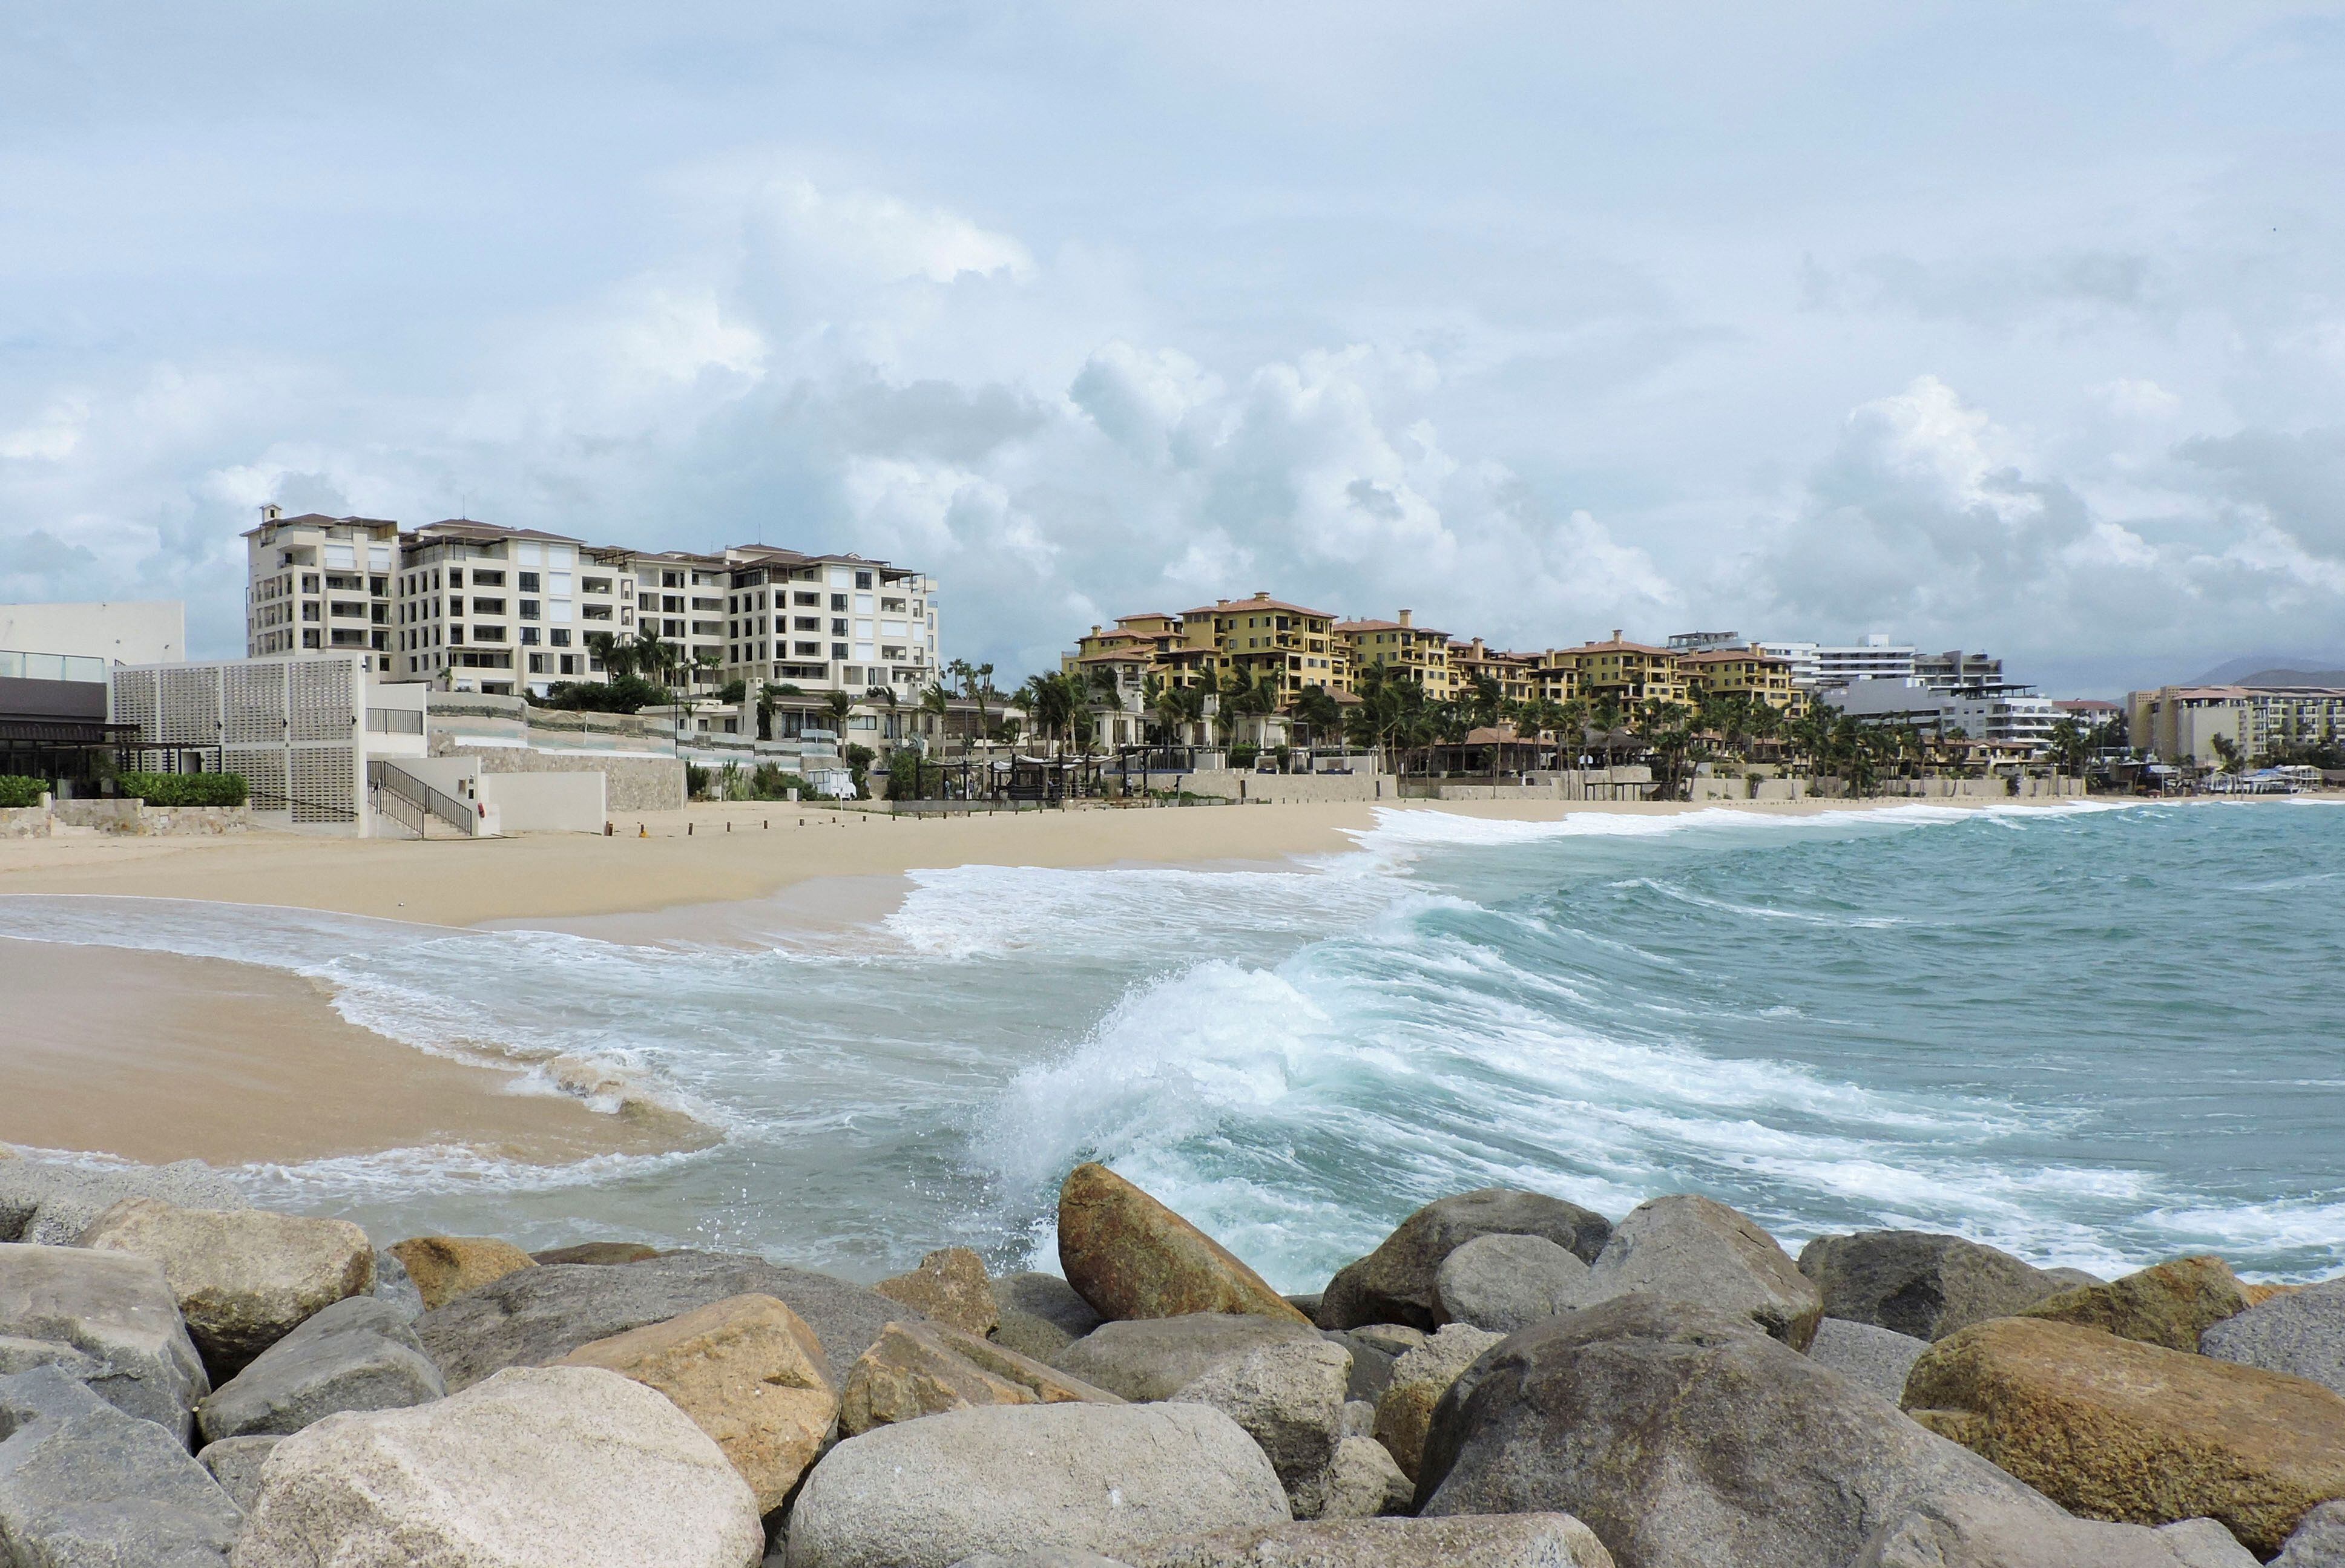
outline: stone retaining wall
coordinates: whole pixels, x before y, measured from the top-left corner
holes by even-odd
[[[482,774],[563,773],[600,772],[606,779],[605,810],[612,813],[683,810],[686,803],[686,779],[684,761],[672,757],[602,754],[575,751],[547,751],[504,746],[442,745],[435,737],[433,754],[478,760]]]
[[[1192,794],[1254,803],[1291,804],[1355,803],[1397,799],[1397,792],[1388,778],[1362,774],[1294,774],[1213,770],[1199,770],[1183,774],[1155,774],[1150,782],[1161,787],[1176,787]]]
[[[212,836],[249,831],[253,826],[249,807],[157,807],[129,798],[56,800],[50,809],[55,824],[66,826],[93,828],[106,834],[150,836]]]
[[[17,808],[0,808],[0,839],[52,836],[52,819],[46,806],[33,806]]]

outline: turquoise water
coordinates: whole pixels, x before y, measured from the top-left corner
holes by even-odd
[[[1311,1289],[1427,1198],[1498,1182],[1546,1189],[1616,1215],[1657,1192],[1702,1190],[1752,1213],[1792,1245],[1818,1231],[1883,1224],[1959,1230],[2043,1261],[2107,1270],[2205,1249],[2260,1277],[2311,1277],[2345,1268],[2345,1046],[2338,1032],[2345,922],[2345,814],[2331,804],[2259,803],[2056,810],[1913,808],[1793,820],[1716,813],[1513,824],[1420,810],[1385,812],[1357,852],[1284,871],[962,869],[919,874],[902,906],[877,926],[810,936],[756,905],[727,910],[723,936],[458,931],[156,901],[0,898],[0,933],[275,961],[327,981],[348,1017],[425,1048],[527,1064],[530,1089],[668,1102],[722,1130],[711,1150],[534,1169],[462,1149],[421,1149],[240,1173],[269,1200],[350,1214],[381,1231],[492,1232],[542,1245],[594,1235],[741,1248],[869,1277],[950,1241],[978,1245],[1000,1264],[1048,1263],[1051,1195],[1075,1160],[1100,1157],[1212,1229],[1284,1289]]]

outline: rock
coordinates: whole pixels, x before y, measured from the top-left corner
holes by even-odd
[[[1293,1500],[1305,1482],[1317,1479],[1333,1460],[1340,1437],[1351,1359],[1347,1350],[1322,1340],[1261,1346],[1242,1356],[1217,1363],[1172,1395],[1174,1401],[1207,1405],[1233,1418],[1264,1451]]]
[[[101,1362],[66,1344],[57,1341],[0,1336],[0,1376],[8,1376],[41,1366],[56,1366],[76,1381],[86,1383],[105,1371]]]
[[[556,1364],[606,1369],[662,1392],[713,1440],[752,1489],[760,1515],[778,1508],[831,1436],[838,1404],[817,1338],[797,1315],[775,1297],[749,1294],[723,1300],[671,1319],[582,1346]]]
[[[2203,1354],[2228,1361],[2306,1378],[2345,1396],[2345,1278],[2310,1286],[2296,1292],[2276,1296],[2208,1328],[2200,1337],[2198,1348]]]
[[[1363,1344],[1375,1348],[1394,1358],[1426,1343],[1429,1336],[1427,1330],[1395,1324],[1373,1324],[1348,1330],[1330,1330],[1341,1333],[1346,1341],[1355,1347]]]
[[[1477,1238],[1489,1235],[1539,1236],[1562,1247],[1584,1262],[1593,1263],[1611,1234],[1609,1222],[1591,1210],[1538,1193],[1492,1188],[1441,1199],[1413,1212],[1372,1252],[1339,1271],[1324,1292],[1316,1320],[1325,1328],[1344,1330],[1376,1323],[1400,1323],[1428,1330],[1437,1327],[1436,1272],[1453,1251]]]
[[[2241,1283],[2219,1258],[2203,1254],[2172,1260],[2127,1275],[2113,1282],[2072,1288],[2024,1309],[2021,1315],[2075,1324],[2185,1352],[2197,1352],[2202,1331],[2246,1310],[2249,1305]]]
[[[622,1266],[661,1255],[658,1249],[641,1243],[615,1241],[594,1241],[529,1253],[530,1259],[538,1265],[559,1264],[578,1264],[605,1266]]]
[[[1342,1437],[1327,1464],[1305,1479],[1289,1496],[1297,1519],[1313,1520],[1365,1519],[1411,1512],[1415,1487],[1381,1443],[1364,1434]]]
[[[2107,1281],[2085,1270],[2070,1267],[2062,1266],[2040,1270],[2041,1273],[2063,1289],[2102,1284]]]
[[[1036,1272],[1015,1274],[990,1281],[999,1320],[990,1337],[1007,1348],[1035,1360],[1048,1361],[1068,1344],[1095,1330],[1102,1320],[1074,1290],[1058,1276]]]
[[[1526,1513],[1484,1518],[1350,1520],[1265,1526],[1159,1542],[1131,1555],[1132,1568],[1613,1568],[1613,1559],[1588,1526],[1564,1514]]]
[[[1818,1290],[1766,1231],[1741,1213],[1705,1197],[1680,1194],[1649,1200],[1624,1218],[1591,1269],[1589,1285],[1597,1300],[1630,1293],[1651,1294],[1746,1314],[1764,1330],[1799,1351],[1807,1348],[1823,1312]]]
[[[1453,1251],[1436,1270],[1435,1316],[1438,1322],[1458,1321],[1503,1334],[1598,1300],[1589,1267],[1568,1250],[1544,1237],[1493,1234],[1474,1239]]]
[[[209,1443],[195,1456],[241,1512],[249,1512],[259,1491],[261,1467],[281,1438],[275,1434],[228,1438]]]
[[[1324,1292],[1285,1292],[1283,1298],[1306,1317],[1315,1320],[1323,1303]]]
[[[764,1535],[751,1492],[715,1442],[665,1397],[633,1381],[597,1368],[511,1369],[448,1399],[403,1410],[336,1415],[282,1440],[270,1458],[236,1555],[238,1568],[401,1568],[424,1563],[454,1568],[746,1568],[763,1553]]]
[[[258,1357],[237,1376],[213,1391],[197,1409],[198,1426],[205,1442],[264,1434],[287,1435],[333,1413],[408,1407],[442,1397],[446,1391],[440,1373],[397,1309],[370,1296],[350,1298],[323,1309]]]
[[[375,1285],[372,1292],[373,1298],[391,1307],[411,1322],[421,1316],[425,1310],[421,1291],[398,1257],[387,1249],[376,1249],[375,1253]]]
[[[927,1253],[915,1271],[884,1280],[873,1287],[877,1293],[914,1307],[929,1319],[981,1337],[992,1332],[1001,1318],[981,1258],[970,1249],[955,1247]]]
[[[2289,1538],[2281,1553],[2273,1561],[2270,1568],[2345,1568],[2345,1501],[2325,1502],[2309,1511]]]
[[[1341,1431],[1345,1436],[1373,1437],[1376,1406],[1372,1401],[1347,1399],[1343,1408]]]
[[[2069,1287],[2064,1280],[1995,1249],[1953,1236],[1903,1230],[1882,1230],[1816,1238],[1802,1249],[1798,1267],[1821,1290],[1824,1314],[1934,1341],[1980,1320],[2012,1315]]]
[[[839,1430],[843,1435],[858,1435],[877,1426],[978,1405],[1073,1402],[1123,1403],[1120,1397],[994,1343],[938,1322],[892,1323],[849,1371],[839,1409]]]
[[[539,1266],[530,1255],[510,1243],[497,1239],[432,1236],[409,1239],[393,1244],[388,1250],[399,1258],[420,1291],[426,1311],[432,1310],[517,1270]]]
[[[1396,1354],[1365,1340],[1355,1330],[1322,1330],[1325,1339],[1346,1349],[1352,1355],[1352,1372],[1347,1387],[1348,1399],[1374,1402],[1389,1384]]]
[[[164,1427],[124,1413],[53,1365],[0,1380],[0,1550],[8,1563],[29,1568],[224,1568],[239,1524],[239,1512],[228,1494]]]
[[[1108,1322],[1051,1358],[1051,1365],[1130,1401],[1166,1401],[1218,1362],[1237,1358],[1267,1344],[1319,1343],[1319,1334],[1305,1324],[1243,1314],[1200,1313],[1173,1318]]]
[[[627,1266],[556,1265],[516,1270],[426,1314],[417,1325],[418,1335],[453,1390],[464,1388],[504,1367],[549,1364],[578,1348],[739,1294],[763,1294],[783,1300],[814,1330],[824,1349],[827,1371],[835,1388],[843,1385],[846,1371],[892,1320],[918,1317],[913,1310],[827,1275],[740,1256],[679,1249]]]
[[[2279,1296],[2294,1293],[2307,1288],[2302,1285],[2269,1283],[2243,1283],[2242,1290],[2249,1306],[2258,1306]]]
[[[1923,1499],[1972,1493],[2057,1512],[1979,1457],[1924,1430],[1871,1391],[1754,1330],[1744,1315],[1654,1296],[1631,1295],[1565,1315],[1512,1336],[1463,1376],[1437,1409],[1417,1477],[1420,1512],[1429,1516],[1548,1511],[1569,1512],[1591,1527],[1627,1568],[1843,1568],[1881,1525]]]
[[[1400,1357],[1395,1364],[1391,1382],[1377,1405],[1374,1435],[1390,1452],[1403,1472],[1415,1480],[1436,1405],[1457,1379],[1484,1353],[1500,1342],[1504,1336],[1460,1324],[1447,1325],[1419,1347]]]
[[[971,1408],[876,1429],[833,1448],[808,1476],[789,1517],[788,1568],[943,1568],[981,1552],[1013,1554],[1050,1547],[1085,1549],[1121,1558],[1143,1542],[1232,1527],[1284,1522],[1287,1500],[1267,1459],[1239,1426],[1217,1411],[1189,1404],[1142,1406],[1070,1403]]]
[[[373,1288],[373,1247],[362,1229],[348,1221],[286,1215],[254,1209],[207,1209],[178,1208],[156,1199],[127,1199],[96,1217],[77,1242],[81,1249],[148,1258],[163,1266],[191,1337],[215,1380],[230,1376],[320,1309]]]
[[[1828,1317],[1822,1320],[1807,1352],[1816,1363],[1842,1372],[1893,1403],[1900,1401],[1910,1367],[1929,1346],[1927,1341],[1878,1327]]]
[[[54,1343],[78,1357],[56,1359],[60,1369],[86,1382],[98,1396],[130,1416],[157,1422],[184,1444],[190,1429],[193,1407],[211,1390],[208,1375],[183,1323],[173,1291],[160,1265],[145,1258],[29,1244],[0,1244],[0,1334],[11,1340]],[[34,1365],[38,1352],[20,1347],[13,1358]]]
[[[2252,1568],[2258,1561],[2218,1522],[2201,1519],[2155,1529],[2130,1524],[2091,1522],[2054,1514],[2034,1502],[2012,1505],[1974,1495],[1926,1499],[1883,1526],[1850,1568]]]
[[[21,1241],[54,1246],[69,1246],[102,1211],[127,1198],[149,1197],[186,1207],[235,1209],[244,1202],[234,1182],[201,1162],[190,1159],[159,1167],[109,1167],[99,1168],[22,1159],[0,1167],[0,1241]]]
[[[1309,1321],[1241,1260],[1162,1203],[1100,1164],[1077,1165],[1062,1185],[1058,1215],[1059,1252],[1067,1280],[1107,1320],[1164,1318],[1196,1313],[1248,1314],[1299,1323]]]
[[[1129,1568],[1128,1564],[1087,1551],[1054,1548],[1011,1556],[990,1552],[964,1559],[952,1568]]]
[[[2156,1525],[2205,1515],[2218,1520],[2259,1557],[2276,1553],[2302,1515],[2319,1502],[2345,1495],[2345,1398],[2307,1381],[2035,1318],[2014,1317],[1977,1324],[1934,1345],[1909,1375],[1903,1404],[1917,1421],[1974,1450],[2076,1513],[2099,1519]]]

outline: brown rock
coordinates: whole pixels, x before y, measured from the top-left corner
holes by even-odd
[[[408,1270],[421,1295],[425,1310],[431,1310],[518,1270],[538,1266],[531,1256],[510,1243],[495,1239],[435,1236],[409,1239],[396,1243],[388,1249]]]
[[[859,1435],[876,1427],[972,1406],[1076,1402],[1123,1403],[1118,1396],[987,1340],[937,1322],[888,1324],[878,1340],[850,1368],[839,1405],[839,1429],[844,1437]]]
[[[754,1492],[761,1514],[779,1506],[827,1442],[838,1407],[817,1336],[787,1305],[770,1296],[749,1294],[726,1299],[668,1320],[583,1346],[555,1364],[611,1370],[664,1393],[716,1443]]]
[[[928,1253],[914,1271],[882,1280],[872,1288],[882,1295],[917,1309],[929,1319],[981,1336],[990,1334],[998,1327],[1001,1317],[983,1261],[976,1252],[967,1248],[952,1247]]]
[[[1903,1408],[1924,1425],[1973,1450],[2082,1517],[2156,1526],[2204,1515],[2218,1519],[2259,1557],[2275,1554],[2304,1512],[2323,1500],[2345,1495],[2345,1399],[2305,1380],[2186,1353],[2075,1325],[2029,1317],[2011,1317],[1976,1324],[1936,1343],[1915,1363],[1905,1388]]]
[[[639,1243],[611,1241],[594,1241],[530,1253],[531,1260],[540,1265],[580,1264],[604,1266],[620,1266],[659,1256],[659,1249]]]
[[[2296,1293],[2303,1290],[2305,1286],[2292,1284],[2243,1283],[2241,1289],[2249,1307],[2259,1306],[2279,1296]]]
[[[1390,1381],[1376,1404],[1373,1431],[1376,1440],[1384,1444],[1410,1481],[1416,1478],[1436,1405],[1459,1376],[1483,1354],[1502,1341],[1503,1336],[1463,1324],[1449,1324],[1396,1360]]]
[[[1201,1312],[1247,1314],[1306,1324],[1310,1320],[1231,1252],[1142,1190],[1095,1162],[1076,1166],[1062,1187],[1059,1210],[1059,1250],[1066,1279],[1103,1318],[1116,1320],[1171,1317]]]
[[[2111,1282],[2070,1289],[2025,1309],[2019,1315],[2099,1329],[2117,1336],[2188,1352],[2197,1351],[2203,1330],[2254,1305],[2241,1283],[2219,1257],[2201,1255],[2175,1259],[2134,1272]]]

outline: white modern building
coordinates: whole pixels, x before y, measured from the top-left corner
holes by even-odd
[[[0,679],[101,682],[113,665],[174,663],[185,658],[185,610],[181,601],[0,604]]]
[[[1954,688],[1936,686],[1918,678],[1860,680],[1819,691],[1821,700],[1866,723],[1911,725],[1929,734],[2036,749],[2047,744],[2059,713],[2051,703],[2027,687],[2001,683]]]

